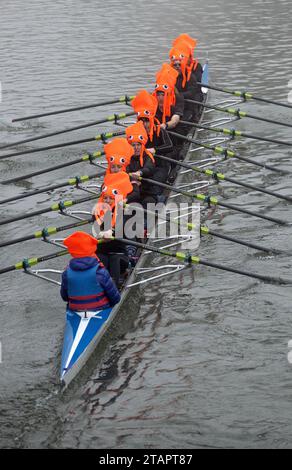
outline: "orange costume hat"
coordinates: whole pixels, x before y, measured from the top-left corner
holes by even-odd
[[[77,231],[66,238],[63,243],[67,247],[69,252],[73,258],[90,257],[96,256],[95,254],[97,247],[98,241],[92,236],[85,232]]]
[[[152,154],[149,150],[145,148],[146,145],[148,140],[148,136],[142,121],[138,121],[138,122],[126,128],[126,132],[127,140],[129,144],[134,143],[140,143],[141,145],[140,160],[140,164],[142,168],[144,164],[144,152],[150,157],[154,164],[155,162],[154,158]]]
[[[133,187],[130,181],[129,175],[124,171],[118,173],[105,175],[104,181],[102,189],[102,193],[95,208],[95,216],[97,221],[101,226],[105,214],[110,208],[113,213],[112,220],[112,227],[114,227],[116,223],[117,211],[117,202],[118,202],[126,198],[128,194],[133,191]],[[113,198],[113,202],[109,205],[104,203],[104,199],[107,195]]]
[[[164,98],[163,113],[162,122],[165,123],[166,121],[166,117],[171,116],[171,106],[175,105],[176,100],[175,95],[175,86],[178,75],[178,72],[172,67],[168,64],[164,63],[161,69],[156,75],[156,82],[155,89],[153,95],[157,97],[157,92],[162,91],[164,94]]]
[[[196,69],[199,60],[194,59],[194,50],[197,44],[197,40],[188,35],[184,33],[179,36],[174,40],[172,44],[175,49],[178,49],[180,54],[185,55],[187,49],[188,49],[187,60],[188,64],[186,66],[186,70],[187,74],[183,75],[186,79],[183,83],[183,88],[188,80],[189,81],[192,71]],[[181,72],[183,73],[183,67]]]
[[[185,87],[186,83],[189,79],[190,78],[187,79],[187,70],[190,54],[190,50],[189,46],[185,43],[181,42],[174,46],[173,46],[169,53],[169,57],[172,62],[175,61],[179,61],[183,78],[182,86]]]
[[[159,121],[155,117],[158,105],[157,98],[149,93],[145,90],[141,90],[132,101],[131,104],[134,110],[137,115],[138,120],[142,118],[147,118],[150,123],[150,128],[149,137],[152,142],[154,130],[158,136],[160,132],[160,128]]]
[[[106,157],[108,163],[108,167],[106,173],[106,174],[110,174],[110,169],[113,164],[117,164],[122,166],[122,171],[126,172],[126,167],[130,164],[130,160],[134,153],[133,147],[128,143],[127,139],[123,138],[117,138],[104,145],[104,149]]]

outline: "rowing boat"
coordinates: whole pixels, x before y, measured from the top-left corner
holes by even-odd
[[[66,322],[61,364],[61,371],[60,378],[63,385],[68,386],[69,384],[80,371],[88,360],[97,346],[104,334],[118,314],[130,292],[130,288],[137,284],[135,281],[146,260],[145,254],[141,253],[139,260],[129,276],[121,293],[121,301],[115,307],[94,312],[77,312],[67,309],[66,316]],[[205,63],[202,82],[208,84],[208,63]],[[207,88],[203,88],[204,96],[207,97]],[[186,148],[185,155],[185,159],[189,153]],[[175,185],[179,177],[179,173],[174,183]],[[204,113],[202,111],[201,121]]]
[[[135,267],[130,270],[122,291],[120,303],[111,309],[93,312],[76,312],[67,310],[62,354],[60,378],[63,385],[68,386],[81,370],[124,305],[132,287],[148,283],[187,268],[192,263],[196,263],[268,282],[284,284],[291,284],[290,280],[258,273],[254,273],[199,258],[183,252],[173,253],[164,249],[168,247],[181,244],[182,238],[160,250],[152,246],[153,238],[150,236],[146,244],[140,245],[139,258]],[[179,172],[173,185],[163,185],[167,189],[165,196],[169,199],[179,194],[208,203],[208,207],[214,204],[285,226],[286,222],[281,219],[233,205],[204,194],[194,194],[192,193],[223,180],[291,202],[292,198],[283,194],[242,182],[205,168],[232,157],[277,172],[283,172],[283,170],[244,157],[220,144],[230,141],[236,136],[242,134],[238,131],[218,128],[217,126],[235,121],[248,114],[226,107],[239,104],[245,100],[236,91],[236,98],[221,100],[212,106],[206,105],[207,111],[203,112],[199,123],[194,126],[196,130],[183,138],[189,143],[184,148],[183,162],[177,162],[178,166],[182,164],[183,170]],[[99,176],[95,175],[76,177],[64,183],[40,189],[9,199],[10,201],[19,199],[69,185],[75,186],[80,190],[86,191],[90,196],[70,201],[62,201],[48,208],[0,221],[0,226],[51,211],[57,211],[64,216],[71,217],[79,221],[60,227],[52,227],[12,240],[8,240],[0,243],[2,247],[38,238],[45,242],[61,247],[61,251],[38,257],[26,259],[13,265],[0,269],[1,274],[19,269],[28,274],[60,286],[60,282],[53,278],[63,272],[55,269],[31,269],[36,264],[69,254],[64,250],[63,239],[51,239],[53,234],[83,226],[92,222],[91,212],[71,210],[72,206],[96,199],[99,189],[92,190],[92,186],[83,184]],[[278,250],[247,241],[200,226],[201,234],[214,236],[254,249],[269,253],[279,254]],[[147,256],[151,251],[184,260],[184,265],[146,266]],[[95,159],[101,157],[102,151],[92,155],[88,154],[66,165],[87,162],[94,163]],[[202,88],[204,94],[204,111],[208,94],[208,70],[207,63],[204,68]],[[214,110],[225,111],[233,117],[206,120],[206,115]],[[203,140],[198,140],[199,133],[207,131],[223,132],[224,136],[208,137]],[[193,172],[205,174],[213,183],[197,178],[193,179]],[[118,133],[109,133],[96,136],[94,140],[114,137]],[[212,150],[216,156],[202,156],[200,151],[206,148]],[[43,170],[44,173],[63,167],[63,165]],[[266,138],[244,134],[247,137],[267,140]],[[123,114],[114,116],[124,118],[134,113]],[[21,177],[26,178],[42,173],[42,171]],[[283,142],[273,141],[277,143],[292,144]],[[141,278],[146,274],[146,280]],[[85,214],[90,216],[87,220]],[[54,274],[49,277],[47,273]],[[184,177],[187,172],[189,177]]]

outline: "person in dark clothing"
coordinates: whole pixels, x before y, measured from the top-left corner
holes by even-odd
[[[201,82],[203,71],[201,64],[197,60],[193,58],[194,49],[197,43],[198,42],[186,34],[182,34],[173,41],[173,46],[169,54],[172,67],[179,73],[176,84],[177,89],[183,94],[185,100],[203,101],[203,96],[200,85],[196,82]],[[200,106],[195,104],[185,102],[185,110],[183,120],[188,121],[198,122],[200,115]],[[180,133],[187,133],[189,129],[188,126],[184,127],[180,125]]]
[[[161,128],[174,130],[183,116],[184,110],[184,100],[183,95],[179,93],[175,86],[178,76],[178,72],[168,64],[164,63],[161,69],[156,75],[156,80],[155,89],[152,95],[156,96],[158,102],[158,106],[156,114],[156,117],[161,124]]]
[[[104,309],[112,307],[120,301],[120,295],[108,272],[98,258],[95,253],[98,241],[90,235],[84,232],[76,232],[65,239],[64,244],[73,258],[63,273],[60,293],[63,300],[68,303],[68,307],[72,310],[77,311],[92,311]]]
[[[163,64],[161,70],[157,73],[155,89],[153,93],[157,98],[158,106],[156,114],[156,118],[161,122],[161,128],[164,129],[176,132],[181,118],[183,117],[184,111],[184,99],[182,94],[178,92],[175,86],[178,76],[178,72],[168,64]],[[183,145],[183,141],[175,136],[171,135],[170,136],[174,148],[173,155],[175,159],[178,159]]]
[[[169,135],[165,129],[161,128],[160,124],[156,116],[158,106],[158,102],[156,98],[145,90],[141,90],[136,96],[132,103],[131,103],[134,110],[137,114],[137,119],[142,122],[147,133],[148,139],[145,147],[154,155],[166,155],[170,158],[175,158],[176,154],[175,149]],[[158,157],[155,160],[155,167],[152,179],[161,182],[166,182],[170,171],[170,164]],[[151,191],[155,200],[159,199],[164,190],[161,187],[153,185]]]
[[[133,147],[128,143],[127,139],[123,138],[117,138],[104,145],[104,149],[106,157],[108,164],[106,175],[111,174],[115,174],[121,172],[125,172],[130,163],[131,159],[134,154]],[[133,191],[127,195],[127,197],[125,201],[126,203],[137,202],[140,200],[140,190],[138,186],[134,184]]]
[[[160,121],[156,118],[156,114],[158,106],[157,98],[149,93],[145,90],[141,90],[132,101],[131,104],[137,116],[137,121],[142,121],[148,136],[146,147],[152,154],[159,153],[165,155],[173,150],[173,145],[169,135],[162,127],[161,129]],[[155,165],[159,165],[157,161]]]
[[[131,144],[134,150],[134,154],[131,159],[130,163],[127,168],[127,171],[130,175],[132,186],[139,185],[140,189],[141,201],[149,191],[149,182],[140,182],[138,178],[152,178],[155,170],[155,160],[152,152],[146,149],[146,145],[148,140],[148,136],[142,121],[138,121],[138,122],[126,128],[126,134],[129,144]]]
[[[98,226],[98,230],[94,229],[94,235],[103,240],[103,243],[98,245],[98,249],[96,253],[107,268],[116,284],[119,288],[123,283],[123,277],[130,263],[128,246],[124,243],[118,240],[111,240],[116,233],[122,233],[122,238],[128,238],[124,232],[124,227],[128,217],[123,214],[120,218],[118,212],[119,204],[126,201],[128,194],[132,192],[133,188],[128,174],[124,172],[118,172],[120,173],[105,175],[104,184],[102,190],[102,194],[95,208],[95,216]]]

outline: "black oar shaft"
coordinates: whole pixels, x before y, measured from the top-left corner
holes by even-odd
[[[283,195],[277,192],[275,192],[265,188],[255,186],[245,182],[240,182],[230,177],[225,176],[224,179],[229,182],[246,188],[249,189],[263,193],[286,201],[288,202],[292,202],[292,198],[288,196]]]
[[[249,184],[249,183],[242,182],[235,179],[219,173],[209,170],[204,170],[189,164],[171,159],[165,156],[160,155],[156,154],[155,157],[169,162],[174,163],[185,168],[191,169],[193,171],[197,173],[204,174],[210,177],[212,177],[218,182],[222,181],[226,181],[231,183],[237,185],[259,192],[270,195],[283,200],[290,202],[292,202],[292,198],[270,190]]]
[[[101,124],[108,122],[117,121],[120,119],[123,119],[129,116],[132,116],[136,113],[131,112],[129,113],[122,113],[110,116],[106,118],[91,122],[81,125],[54,132],[33,137],[5,145],[0,147],[0,150],[7,148],[14,147],[18,145],[43,139],[59,135],[77,130],[83,129]]]
[[[50,227],[42,229],[37,231],[32,234],[22,237],[16,238],[12,240],[7,240],[3,242],[0,242],[0,248],[10,246],[27,241],[39,238],[43,238],[44,239],[54,234],[59,232],[68,230],[89,224],[93,221],[92,216],[90,219],[86,219],[76,222],[62,226],[56,227]]]
[[[74,107],[62,109],[55,111],[54,111],[43,113],[12,119],[12,122],[17,122],[22,121],[39,118],[49,116],[61,114],[78,111],[93,108],[100,107],[113,104],[122,103],[127,103],[131,101],[134,97],[135,96],[124,96],[117,99],[110,100],[96,103],[93,104]]]
[[[21,200],[25,198],[37,195],[42,193],[59,189],[63,187],[70,186],[74,186],[78,187],[79,184],[90,180],[94,178],[98,178],[104,175],[105,171],[90,175],[78,176],[70,179],[65,182],[60,183],[35,190],[16,196],[1,200],[0,201],[0,205]]]
[[[85,143],[102,140],[104,143],[108,139],[125,134],[125,131],[119,131],[115,132],[110,132],[99,134],[97,136],[85,139],[73,141],[55,145],[47,146],[29,150],[17,152],[9,154],[1,155],[0,160],[12,157],[20,156],[34,153],[66,147],[80,144]]]
[[[152,179],[146,178],[140,178],[140,180],[165,188],[182,195],[186,197],[199,200],[203,202],[207,202],[208,204],[215,205],[231,209],[237,212],[241,212],[241,213],[249,215],[281,225],[287,225],[286,221],[276,218],[271,217],[260,213],[243,208],[224,202],[220,201],[216,198],[201,194],[192,194],[188,193],[170,185],[164,183],[158,182]]]
[[[220,264],[213,262],[205,260],[200,259],[200,264],[210,267],[236,274],[242,275],[248,277],[260,280],[264,282],[271,283],[288,285],[292,284],[292,280],[280,278],[273,277],[246,271],[240,269],[224,266]]]
[[[286,221],[263,214],[243,208],[239,207],[235,205],[220,201],[220,202],[217,203],[217,205],[223,207],[252,216],[265,220],[281,225],[286,225]]]
[[[28,259],[7,267],[5,268],[0,269],[0,274],[1,274],[21,269],[27,269],[36,264],[53,259],[62,256],[69,254],[67,250],[63,250],[58,252],[57,252],[36,258],[32,258]]]
[[[207,149],[212,150],[216,154],[220,154],[224,156],[224,158],[235,158],[250,164],[257,166],[276,172],[288,174],[290,173],[276,168],[267,164],[263,164],[242,156],[241,156],[235,152],[223,147],[219,146],[215,146],[208,144],[202,142],[192,138],[190,138],[172,131],[168,131],[168,133],[176,137],[186,141],[197,145]]]
[[[35,216],[40,215],[54,211],[61,211],[74,205],[81,204],[81,203],[90,201],[98,198],[100,196],[98,195],[92,195],[86,197],[75,200],[67,201],[61,201],[52,205],[50,207],[38,210],[39,211],[28,212],[24,214],[9,218],[0,220],[0,226],[6,225],[13,222],[20,221],[26,219],[31,218]]]
[[[40,152],[50,150],[62,148],[68,146],[78,145],[79,144],[92,142],[96,139],[93,137],[94,138],[89,138],[75,141],[47,146],[41,147],[34,149],[24,150],[16,152],[14,152],[10,154],[0,155],[0,160],[8,158],[26,155]]]
[[[132,240],[117,238],[116,240],[120,241],[126,244],[128,244],[159,254],[178,259],[185,262],[189,264],[200,264],[209,267],[215,268],[224,271],[234,273],[248,277],[263,281],[263,282],[281,284],[288,285],[292,284],[292,280],[268,276],[246,271],[228,266],[223,265],[207,260],[202,259],[196,256],[180,252],[174,253],[146,244],[139,243]]]
[[[229,235],[222,234],[210,229],[206,226],[200,225],[200,233],[204,236],[209,235],[229,241],[250,248],[268,253],[279,254],[283,251],[273,249],[249,242],[247,242],[241,239],[233,237]],[[180,227],[182,226],[182,222],[178,220],[170,218],[169,214],[162,218],[159,213],[159,217],[166,221],[170,223],[174,223]],[[156,215],[155,211],[151,211],[147,209],[140,209],[147,214]],[[187,224],[187,229],[191,230],[196,227],[192,224]]]
[[[231,94],[239,98],[243,98],[246,100],[252,99],[253,100],[264,102],[266,103],[275,105],[292,109],[292,106],[286,103],[284,103],[265,98],[257,96],[252,93],[245,91],[229,90],[229,89],[217,87],[213,85],[212,86],[208,84],[208,85],[199,82],[197,83],[203,87],[211,89],[217,91],[229,94]]]
[[[218,238],[236,243],[246,247],[254,249],[258,251],[262,251],[268,253],[278,254],[283,253],[279,250],[277,250],[273,248],[264,247],[264,246],[256,244],[251,242],[247,242],[241,239],[236,238],[229,235],[223,234],[213,230],[206,227],[201,227],[201,231],[203,235],[207,234]]]
[[[75,165],[80,163],[87,162],[94,164],[93,162],[95,159],[100,157],[104,155],[104,152],[96,152],[93,154],[87,154],[80,158],[74,160],[70,162],[62,163],[64,164],[57,165],[41,170],[17,177],[6,180],[0,182],[0,184],[4,184],[3,185],[12,183],[27,179],[44,174],[55,171],[56,170]]]
[[[207,130],[212,132],[221,133],[232,136],[233,138],[238,137],[243,137],[251,139],[256,140],[273,143],[281,145],[292,146],[291,142],[284,141],[272,138],[264,137],[251,134],[237,130],[233,129],[222,128],[216,127],[211,127],[182,120],[182,121],[179,122],[184,125],[188,125],[191,127]]]
[[[244,117],[253,119],[273,124],[280,125],[287,127],[292,127],[292,124],[290,124],[286,122],[284,122],[273,120],[255,115],[239,110],[241,109],[227,108],[220,108],[222,107],[208,105],[199,101],[186,99],[185,101],[188,102],[202,106],[206,108],[211,109],[230,114],[239,118],[239,119]]]

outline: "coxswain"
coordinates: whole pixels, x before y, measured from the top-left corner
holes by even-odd
[[[134,154],[134,150],[132,146],[128,142],[126,138],[115,138],[115,139],[104,145],[104,150],[108,166],[106,171],[106,175],[110,174],[114,174],[122,172],[126,172],[129,165]],[[133,191],[129,193],[125,201],[125,202],[129,203],[134,202],[139,202],[140,198],[140,190],[138,185],[133,185]]]
[[[201,86],[197,82],[201,82],[203,71],[201,64],[194,57],[194,50],[197,44],[197,41],[186,34],[182,34],[173,41],[173,46],[169,53],[169,57],[173,68],[179,72],[176,83],[176,87],[183,95],[185,100],[203,101],[203,94],[201,90]],[[194,104],[185,102],[185,106],[183,120],[198,122],[201,114],[201,106]],[[190,129],[187,127],[183,129],[181,125],[179,130],[185,130],[182,133],[186,134]]]
[[[119,212],[128,196],[133,190],[128,173],[120,172],[119,173],[106,175],[104,179],[104,183],[102,187],[102,192],[94,211],[96,222],[98,225],[98,231],[95,223],[93,226],[93,235],[103,240],[103,243],[98,244],[98,249],[96,253],[107,269],[118,287],[120,288],[123,283],[122,275],[125,274],[131,260],[129,258],[129,251],[132,255],[134,251],[130,251],[125,243],[112,239],[118,231],[122,232],[123,238],[127,238],[127,234],[124,231],[124,227],[127,220],[127,217],[122,210]]]
[[[95,311],[112,307],[120,301],[120,294],[111,278],[109,273],[97,256],[96,252],[98,241],[90,235],[84,232],[76,232],[64,239],[64,243],[72,257],[67,267],[62,275],[61,294],[63,300],[68,303],[69,310],[77,311]]]

